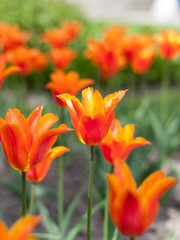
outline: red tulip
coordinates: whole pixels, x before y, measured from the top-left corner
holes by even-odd
[[[82,91],[82,103],[74,96],[67,94],[61,94],[57,97],[66,104],[69,109],[71,116],[71,121],[75,129],[77,136],[81,142],[90,145],[98,145],[105,138],[107,134],[111,124],[114,117],[114,109],[117,104],[124,96],[127,90],[121,91],[116,92],[107,96],[103,99],[101,95],[97,90],[94,93],[93,88],[90,87]]]
[[[117,160],[120,160],[125,161],[133,149],[146,144],[151,144],[147,140],[141,137],[136,137],[134,140],[134,133],[135,127],[133,124],[129,124],[122,128],[120,122],[116,119],[114,119],[110,128],[107,135],[101,143],[100,146],[103,154],[107,161],[111,163],[111,164],[115,164]]]
[[[176,179],[172,177],[165,177],[165,173],[161,171],[157,171],[148,176],[143,182],[139,188],[138,188],[129,168],[124,161],[118,161],[115,166],[114,174],[108,174],[107,178],[109,189],[109,205],[110,215],[114,223],[117,227],[121,233],[127,236],[135,237],[140,235],[145,232],[154,220],[158,212],[159,206],[159,200],[162,195],[173,186],[177,183]]]
[[[57,135],[70,131],[71,129],[64,124],[62,124],[58,127],[53,129],[49,129],[58,121],[58,117],[56,115],[49,113],[41,117],[43,108],[39,106],[31,113],[27,119],[24,117],[18,109],[9,109],[6,115],[6,119],[4,120],[0,117],[0,133],[1,141],[3,148],[5,154],[10,165],[15,169],[21,171],[27,171],[34,167],[44,159],[47,155],[52,146],[55,142],[57,138]]]

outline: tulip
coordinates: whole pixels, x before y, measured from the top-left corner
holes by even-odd
[[[51,49],[50,54],[53,64],[57,67],[64,70],[67,69],[73,59],[75,59],[77,55],[77,52],[73,50],[69,49],[71,48],[65,48],[66,47],[59,49],[60,48],[55,48]]]
[[[33,70],[41,71],[46,67],[47,63],[47,58],[39,49],[33,48],[29,48],[25,46],[21,46],[14,49],[10,50],[6,52],[7,60],[9,63],[17,65],[20,69],[19,73],[23,76],[30,74]]]
[[[31,113],[27,119],[24,117],[18,109],[9,109],[4,120],[0,117],[0,132],[1,142],[6,156],[10,164],[14,169],[25,172],[34,167],[44,159],[55,142],[57,138],[57,135],[70,131],[71,129],[64,124],[62,124],[58,127],[54,129],[49,129],[58,121],[58,117],[55,115],[50,113],[43,116],[41,116],[43,107],[39,106]]]
[[[7,76],[20,71],[20,68],[16,66],[11,66],[5,69],[7,60],[6,61],[6,57],[4,54],[0,55],[0,89],[2,85],[4,80]]]
[[[129,124],[122,128],[120,122],[116,119],[114,119],[110,128],[107,135],[101,143],[100,146],[103,154],[107,161],[111,163],[111,164],[115,164],[117,160],[120,160],[125,161],[133,149],[146,144],[150,144],[150,142],[145,139],[141,137],[136,137],[134,140],[134,134],[135,128],[134,124]]]
[[[94,84],[94,81],[91,79],[79,79],[79,75],[77,72],[73,71],[68,72],[67,74],[62,71],[63,70],[57,69],[54,74],[53,72],[50,76],[51,82],[50,82],[46,84],[46,88],[49,88],[52,92],[54,98],[57,104],[61,106],[61,107],[65,107],[66,105],[61,99],[56,96],[60,94],[67,93],[73,95],[75,95],[82,89],[92,84]]]
[[[154,35],[154,40],[158,47],[160,56],[163,58],[171,60],[177,57],[180,52],[180,35],[176,30],[170,29],[162,33],[158,33]]]
[[[8,230],[6,226],[3,222],[4,221],[0,220],[0,239],[5,240],[38,240],[37,238],[33,237],[30,236],[30,234],[37,224],[41,221],[42,217],[40,216],[36,216],[30,215],[26,217],[24,217],[19,220]]]
[[[0,50],[6,51],[22,45],[26,43],[29,39],[31,37],[30,33],[26,32],[20,30],[18,26],[14,24],[10,24],[1,22],[0,25],[0,48],[3,48]]]
[[[56,48],[60,48],[64,47],[71,42],[76,39],[81,29],[81,23],[77,21],[73,21],[75,22],[66,22],[60,26],[58,27],[60,28],[50,29],[48,30],[44,33],[43,33],[41,37],[43,41],[45,41],[51,45],[51,46]]]
[[[77,136],[82,143],[89,145],[98,145],[106,136],[111,125],[112,121],[114,117],[114,109],[117,104],[124,96],[127,90],[120,91],[110,94],[103,99],[101,95],[97,90],[93,93],[93,88],[90,87],[82,91],[82,103],[74,96],[67,94],[61,94],[57,97],[66,104],[69,109],[71,116],[72,125],[74,126]]]
[[[121,233],[127,236],[134,237],[141,235],[145,231],[146,231],[151,224],[154,220],[158,212],[159,206],[159,200],[164,193],[177,183],[176,179],[172,177],[166,177],[163,171],[157,171],[148,176],[138,188],[129,168],[124,161],[117,161],[116,166],[115,164],[114,174],[107,174],[107,180],[109,188],[109,200],[110,198],[109,207],[110,215],[113,222]]]

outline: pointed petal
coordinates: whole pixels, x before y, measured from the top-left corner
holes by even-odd
[[[103,154],[105,158],[109,163],[114,164],[115,160],[114,158],[113,160],[112,153],[112,149],[110,144],[103,142],[101,144],[100,142],[100,147]]]
[[[3,75],[4,77],[4,78],[14,73],[20,72],[21,69],[17,66],[11,66],[9,67],[5,70]]]
[[[136,191],[137,186],[135,181],[128,166],[125,162],[121,161],[117,161],[114,168],[114,173],[118,178],[120,183],[120,187],[123,188],[125,187],[126,188],[132,191],[132,192]]]
[[[92,118],[89,116],[83,115],[80,120],[79,127],[79,131],[82,138],[84,142],[88,145],[98,145],[104,138],[107,134],[108,130],[108,125],[106,120],[106,116],[103,114],[101,113]]]
[[[32,140],[32,136],[27,122],[25,118],[18,109],[9,109],[6,115],[6,122],[11,123],[16,123],[21,127],[24,132],[26,136],[28,147],[29,148],[30,148],[31,140]]]
[[[26,142],[26,137],[24,133],[17,123],[13,123],[9,124],[5,123],[1,128],[1,139],[3,148],[6,156],[8,160],[10,165],[17,170],[26,171],[28,167],[28,150]]]
[[[54,114],[50,113],[43,115],[39,120],[36,126],[34,139],[36,139],[42,134],[48,130],[50,128],[57,122],[59,118]]]
[[[6,226],[0,218],[0,236],[2,240],[9,240],[8,234],[8,230]]]
[[[41,117],[43,108],[43,106],[38,106],[29,116],[27,119],[28,124],[32,135],[34,134],[36,127],[36,126],[38,122]]]
[[[78,82],[77,91],[78,92],[84,88],[89,86],[90,85],[96,84],[95,83],[95,81],[91,79],[83,79]]]
[[[27,180],[35,182],[39,182],[43,180],[46,175],[53,160],[60,156],[61,155],[65,153],[70,151],[71,150],[67,148],[62,146],[60,146],[49,150],[48,154],[46,156],[37,166],[33,168],[28,171],[27,172],[26,176]]]
[[[42,217],[40,216],[33,216],[29,215],[21,219],[14,224],[10,230],[10,238],[8,239],[12,240],[16,239],[17,240],[22,240],[26,239],[35,227],[42,219]]]
[[[40,136],[36,141],[32,147],[30,154],[30,168],[32,168],[36,166],[39,162],[43,160],[50,149],[55,142],[57,138],[57,135],[62,134],[66,132],[73,130],[69,128],[64,124],[61,124],[58,128],[52,129],[40,135]]]

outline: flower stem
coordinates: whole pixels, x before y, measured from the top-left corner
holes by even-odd
[[[62,220],[63,222],[64,208],[64,164],[63,157],[61,154],[61,156],[58,160],[58,218],[59,226],[61,229]],[[62,107],[61,106],[60,123],[63,123],[64,121],[64,108]],[[63,144],[63,136],[61,135],[60,142],[61,147]]]
[[[109,202],[108,193],[108,189],[106,189],[106,197],[105,201],[104,214],[104,240],[108,240],[108,229],[109,221],[108,208]]]
[[[92,195],[93,179],[93,173],[95,157],[95,146],[91,146],[91,155],[90,164],[89,179],[88,196],[88,211],[87,228],[87,240],[91,240],[91,216],[92,200]]]
[[[166,107],[167,99],[169,84],[169,71],[170,65],[169,67],[170,63],[169,60],[165,59],[164,59],[163,63],[162,76],[161,91],[161,97],[162,114],[163,118],[166,111]]]
[[[134,237],[130,237],[130,240],[135,240],[135,238]]]
[[[22,217],[26,215],[26,172],[22,171]]]
[[[34,201],[35,195],[36,184],[37,183],[33,182],[31,188],[30,204],[29,207],[29,214],[32,214],[33,212]]]

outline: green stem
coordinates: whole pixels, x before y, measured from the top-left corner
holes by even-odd
[[[162,76],[161,91],[162,111],[162,116],[163,118],[166,111],[166,105],[169,86],[169,68],[170,68],[169,64],[170,64],[169,60],[165,59],[164,59],[163,63]]]
[[[33,182],[31,188],[30,204],[29,207],[29,214],[32,214],[33,212],[34,200],[35,196],[36,182]]]
[[[22,217],[26,215],[26,172],[22,171]]]
[[[61,229],[62,220],[63,222],[64,210],[64,164],[63,157],[62,154],[58,161],[58,218],[59,226]],[[65,108],[61,107],[60,122],[61,123],[65,122],[64,121],[64,109]],[[61,134],[61,139],[60,144],[63,145],[63,137]]]
[[[130,240],[135,240],[135,238],[134,237],[130,237]]]
[[[108,189],[107,188],[106,193],[105,205],[104,210],[104,240],[108,240],[108,235],[109,221],[108,207],[109,203],[108,193]]]
[[[87,240],[91,240],[91,216],[92,200],[92,195],[93,179],[93,173],[95,157],[95,146],[91,146],[91,155],[90,164],[89,179],[88,196],[88,211],[87,228]]]

